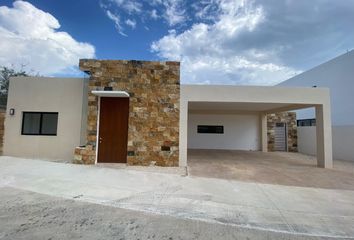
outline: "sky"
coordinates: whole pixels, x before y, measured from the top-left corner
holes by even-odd
[[[81,58],[175,61],[181,61],[181,82],[185,84],[227,84],[250,85],[274,85],[346,52],[354,48],[354,0],[201,0],[197,1],[189,0],[34,0],[22,1],[0,0],[0,65],[25,70],[30,73],[44,76],[79,77],[84,75],[78,68],[78,63]]]

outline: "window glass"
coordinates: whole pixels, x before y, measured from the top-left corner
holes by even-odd
[[[56,113],[43,113],[42,116],[42,123],[41,134],[46,135],[55,135],[57,134],[57,130],[58,114]]]
[[[224,132],[224,126],[205,125],[198,125],[197,128],[197,132],[200,133],[208,133],[219,134],[223,134]]]
[[[40,132],[40,122],[41,114],[39,113],[23,113],[23,123],[22,134],[35,135],[39,134]]]
[[[22,135],[56,135],[57,133],[58,113],[54,113],[32,112],[23,112],[22,129]]]
[[[316,126],[316,119],[300,119],[302,120],[297,120],[297,126]]]

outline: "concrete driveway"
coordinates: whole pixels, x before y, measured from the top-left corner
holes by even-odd
[[[224,224],[212,223],[157,214],[128,210],[125,209],[60,198],[12,188],[1,188],[0,215],[0,240],[25,240],[29,239],[44,240],[65,240],[72,239],[95,240],[99,239],[110,240],[142,239],[155,240],[186,240],[190,239],[213,240],[247,240],[251,239],[286,240],[292,239],[297,240],[304,240],[333,239],[313,236],[306,236],[271,231],[240,227]]]
[[[45,194],[52,196],[131,210],[135,210],[185,219],[199,220],[208,223],[221,224],[258,230],[264,230],[289,234],[295,236],[299,234],[303,236],[325,236],[337,238],[348,237],[354,237],[354,191],[350,190],[287,186],[197,177],[184,177],[174,174],[165,174],[122,169],[117,169],[67,164],[8,157],[0,157],[0,187],[10,187]]]

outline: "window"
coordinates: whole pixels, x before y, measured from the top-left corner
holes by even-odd
[[[303,119],[301,120],[297,120],[297,126],[316,126],[316,119]]]
[[[198,125],[197,130],[198,133],[206,133],[219,134],[223,134],[224,132],[224,126],[220,126],[204,125]]]
[[[58,112],[23,112],[22,129],[21,134],[24,135],[41,135],[56,136],[57,134]]]

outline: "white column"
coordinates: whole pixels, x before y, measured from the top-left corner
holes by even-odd
[[[183,167],[187,166],[187,143],[188,137],[187,133],[188,121],[188,102],[181,99],[180,104],[180,111],[179,138],[179,167]]]
[[[331,123],[330,104],[325,104],[323,105],[316,105],[316,132],[317,154],[317,166],[323,168],[333,168],[332,141],[332,128]]]
[[[260,116],[260,122],[261,140],[261,148],[262,152],[268,152],[268,146],[267,129],[267,115],[263,113],[261,113]]]

